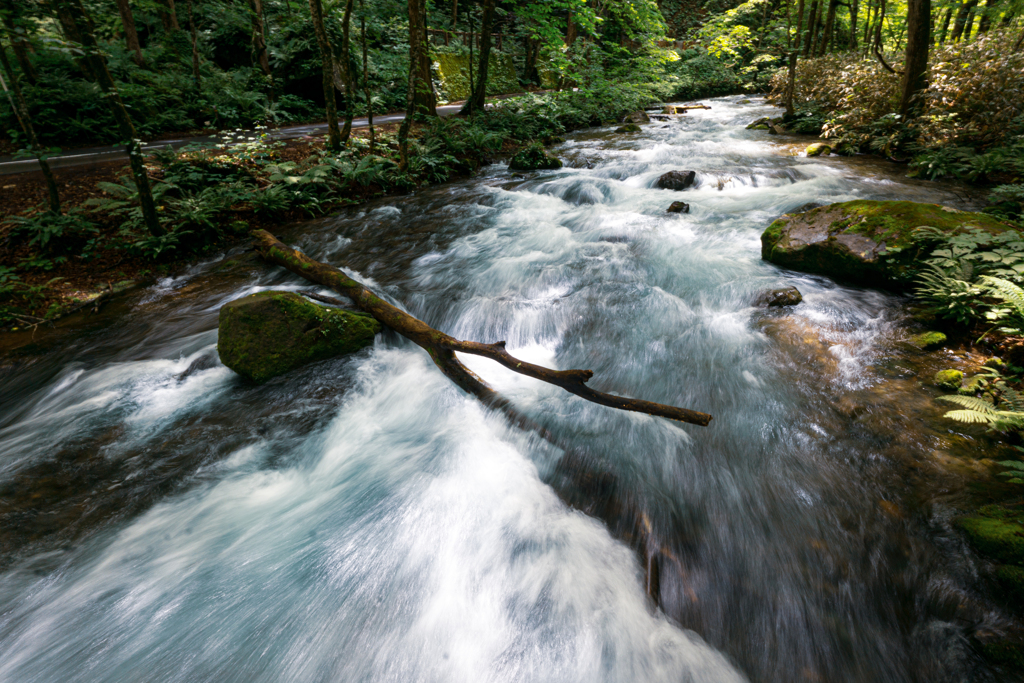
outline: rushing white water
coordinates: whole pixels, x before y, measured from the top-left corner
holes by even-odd
[[[421,351],[387,336],[356,357],[324,363],[258,388],[248,387],[215,360],[215,314],[220,303],[265,287],[298,287],[300,281],[279,271],[186,305],[170,301],[185,282],[169,282],[146,298],[164,307],[85,360],[67,357],[0,414],[0,484],[79,447],[114,472],[81,494],[79,515],[112,491],[159,479],[159,469],[187,460],[173,486],[128,497],[137,513],[116,514],[59,544],[33,539],[11,557],[0,579],[0,681],[681,681],[786,680],[914,680],[913,643],[876,601],[879,577],[851,564],[846,574],[809,555],[808,544],[833,547],[848,563],[870,551],[842,515],[861,515],[853,502],[866,485],[856,458],[873,453],[871,439],[839,434],[819,412],[834,394],[879,383],[872,369],[894,334],[896,299],[782,271],[760,260],[759,234],[774,218],[808,203],[864,198],[944,199],[935,189],[879,178],[847,160],[810,160],[743,124],[768,110],[726,98],[671,125],[652,124],[634,138],[581,133],[557,151],[581,167],[517,179],[498,166],[484,177],[313,225],[297,243],[316,258],[345,260],[413,312],[460,338],[507,341],[515,355],[554,367],[592,367],[598,388],[711,412],[717,417],[707,430],[601,408],[473,357],[465,362],[526,411],[587,451],[631,491],[654,521],[673,519],[682,579],[662,582],[666,616],[647,598],[638,556],[601,522],[567,506],[549,485],[562,453],[510,426],[447,383]],[[796,283],[806,300],[784,319],[781,334],[750,303],[757,290]],[[700,186],[679,194],[651,188],[661,172],[696,169]],[[815,336],[818,372],[788,353],[780,336]],[[419,231],[445,237],[368,256],[365,246]],[[690,202],[690,214],[664,213],[675,198]],[[945,624],[925,614],[920,628]],[[411,263],[396,276],[392,260]]]

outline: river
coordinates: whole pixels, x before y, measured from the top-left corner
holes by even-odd
[[[706,429],[597,406],[473,356],[464,362],[574,450],[567,452],[510,425],[447,382],[420,349],[387,332],[358,355],[314,365],[254,388],[216,360],[216,319],[221,304],[261,289],[311,289],[307,283],[239,249],[165,279],[82,328],[4,356],[0,394],[0,681],[31,683],[66,681],[802,681],[1013,681],[978,657],[977,639],[1016,625],[977,585],[977,561],[950,526],[977,475],[978,439],[942,422],[925,380],[936,362],[909,348],[906,300],[780,269],[761,260],[759,234],[777,216],[809,204],[868,198],[959,203],[952,188],[905,179],[900,168],[865,159],[810,159],[796,154],[808,141],[773,137],[743,125],[774,110],[759,100],[730,97],[630,137],[602,129],[580,132],[555,149],[566,169],[517,177],[497,163],[476,177],[280,229],[279,236],[319,259],[338,263],[430,324],[463,339],[506,342],[513,355],[554,368],[592,368],[594,388],[713,413]],[[751,304],[758,291],[797,285],[805,300],[792,310],[766,311]],[[679,194],[651,188],[659,175],[673,169],[697,170],[699,186]],[[664,212],[676,198],[691,203],[688,215]]]

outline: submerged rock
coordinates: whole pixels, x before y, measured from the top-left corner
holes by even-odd
[[[769,125],[771,121],[770,117],[762,117],[747,125],[745,129],[764,130],[768,129]]]
[[[936,331],[929,331],[914,336],[910,339],[910,343],[923,350],[932,350],[940,347],[945,344],[947,337],[944,333]]]
[[[688,203],[680,201],[675,201],[668,207],[667,212],[674,213],[689,213],[690,207]]]
[[[1008,227],[989,215],[951,210],[938,205],[903,201],[856,200],[828,205],[802,213],[785,215],[771,224],[762,235],[762,258],[782,266],[801,271],[822,274],[868,286],[901,289],[910,285],[909,279],[919,258],[927,257],[928,252],[921,253],[911,233],[920,226],[932,226],[952,235],[974,227],[997,233],[1005,231]]]
[[[621,126],[614,131],[617,133],[627,133],[640,132],[641,130],[640,126],[636,124],[632,123],[628,123],[628,124]]]
[[[759,294],[755,300],[755,305],[769,307],[793,306],[802,302],[802,295],[796,287],[790,286],[788,287],[771,290],[767,290]]]
[[[936,373],[934,377],[934,384],[939,388],[950,391],[955,391],[960,389],[963,378],[963,373],[955,369],[946,369]]]
[[[696,175],[694,171],[670,171],[659,177],[656,183],[657,188],[677,191],[684,190],[693,185]]]
[[[509,163],[509,169],[516,171],[547,170],[558,169],[562,167],[562,162],[558,158],[548,155],[540,143],[533,143],[518,151],[511,159]]]
[[[646,123],[650,122],[650,118],[647,113],[641,110],[639,110],[628,114],[622,119],[623,123],[631,123],[633,124]]]
[[[831,153],[832,149],[831,146],[825,143],[813,143],[806,148],[806,153],[808,157],[827,156]]]
[[[225,304],[220,310],[218,332],[218,351],[222,363],[237,373],[255,382],[262,382],[308,363],[357,351],[372,343],[375,335],[381,328],[380,323],[368,315],[317,305],[294,293],[268,291],[257,293]]]

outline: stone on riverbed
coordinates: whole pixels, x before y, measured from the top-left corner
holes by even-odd
[[[947,337],[944,333],[936,331],[929,331],[913,336],[910,340],[911,344],[923,350],[932,350],[942,346],[947,342]]]
[[[1008,226],[986,214],[957,211],[937,205],[904,201],[883,201],[857,200],[819,207],[802,213],[785,215],[770,225],[761,237],[763,259],[799,271],[821,274],[867,286],[903,289],[908,287],[920,259],[926,258],[929,252],[919,248],[911,233],[918,227],[931,226],[951,235],[973,228],[979,228],[996,234],[1008,230]]]
[[[794,306],[802,302],[802,295],[796,287],[791,286],[787,287],[763,291],[755,298],[755,305],[759,306],[772,307]]]
[[[1024,511],[1017,511],[997,505],[989,505],[981,508],[973,515],[962,517],[954,521],[956,526],[966,533],[972,545],[981,553],[1009,565],[1024,566]]]
[[[808,157],[827,156],[831,153],[831,146],[824,143],[813,143],[806,148],[806,153]]]
[[[614,130],[617,133],[627,133],[640,132],[641,130],[640,126],[636,124],[632,123],[628,123]]]
[[[223,364],[249,380],[259,383],[308,363],[354,352],[372,343],[381,326],[375,319],[365,314],[320,306],[292,292],[264,291],[225,304],[220,310],[218,333],[218,353]]]
[[[960,370],[952,369],[948,369],[937,372],[934,377],[934,382],[937,387],[949,391],[955,391],[960,388],[963,378],[963,374]]]
[[[538,143],[533,143],[518,151],[511,159],[509,163],[509,169],[515,171],[550,170],[562,168],[562,162],[558,158],[547,155],[543,147]]]
[[[677,191],[684,190],[693,185],[696,175],[694,171],[670,171],[659,177],[655,185],[659,188]]]
[[[690,207],[688,203],[680,201],[676,201],[671,204],[667,210],[667,212],[674,213],[689,213]]]
[[[628,114],[622,119],[623,123],[631,123],[633,124],[646,123],[650,122],[650,118],[645,111],[639,110]]]

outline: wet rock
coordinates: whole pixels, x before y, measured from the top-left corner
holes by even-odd
[[[910,343],[922,350],[932,350],[940,347],[944,345],[947,339],[944,333],[936,331],[929,331],[911,337]]]
[[[615,133],[629,133],[640,132],[641,130],[640,126],[632,122],[615,129]]]
[[[784,134],[788,131],[780,124],[770,124],[768,127],[769,134],[774,135]]]
[[[965,395],[974,395],[984,389],[985,385],[985,378],[981,376],[974,376],[967,379],[965,383],[959,388],[958,393]]]
[[[913,274],[919,265],[918,259],[925,256],[916,249],[912,234],[917,227],[932,226],[952,235],[975,227],[994,233],[1004,232],[1009,226],[986,214],[950,210],[938,205],[903,201],[856,200],[828,205],[797,214],[787,214],[770,225],[762,236],[762,258],[782,266],[805,272],[817,273],[867,286],[903,289],[911,287]],[[890,252],[891,247],[899,247],[900,251]]]
[[[537,143],[532,143],[519,151],[512,157],[509,163],[509,169],[515,171],[549,170],[561,168],[563,163],[558,158],[548,155],[541,144]]]
[[[955,391],[960,388],[963,378],[963,373],[955,369],[946,369],[936,373],[933,380],[935,385],[940,388],[949,391]]]
[[[543,138],[543,144],[546,146],[550,146],[564,143],[566,140],[562,137],[554,135],[550,135]]]
[[[997,357],[992,357],[983,362],[983,366],[995,369],[1000,370],[1004,369],[1006,365],[1002,359]]]
[[[178,375],[176,379],[180,382],[193,375],[204,370],[212,368],[218,364],[216,358],[211,354],[204,354],[192,362],[185,371]]]
[[[307,363],[354,352],[372,343],[375,335],[381,328],[381,324],[368,315],[320,306],[294,293],[268,291],[254,294],[225,304],[220,310],[218,333],[218,353],[223,364],[253,382],[262,382]]]
[[[622,120],[623,123],[631,123],[633,124],[646,123],[650,122],[650,118],[646,112],[641,110],[640,110],[627,114]]]
[[[1009,604],[1014,604],[1018,606],[1018,611],[1024,611],[1024,568],[1007,565],[1002,565],[996,571],[996,578],[999,585],[1002,589]]]
[[[656,183],[657,188],[679,191],[684,190],[692,186],[695,180],[695,171],[670,171],[659,177]]]
[[[676,201],[671,204],[667,210],[667,212],[674,213],[689,213],[690,207],[688,203],[680,201]]]
[[[825,143],[813,143],[806,148],[806,153],[808,157],[827,156],[832,152],[831,146]]]
[[[788,287],[765,291],[759,294],[755,300],[755,305],[767,307],[774,307],[793,306],[802,302],[802,295],[796,287],[790,286]]]
[[[752,122],[746,126],[746,129],[751,130],[767,130],[771,120],[770,117],[762,117]]]
[[[966,534],[971,544],[981,553],[1008,565],[1024,566],[1024,510],[1016,511],[997,505],[989,505],[981,508],[974,514],[956,519],[954,524]]]

